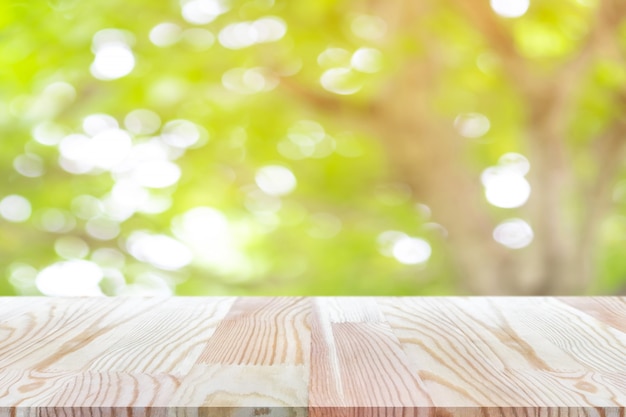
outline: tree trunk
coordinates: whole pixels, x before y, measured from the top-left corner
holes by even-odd
[[[366,128],[381,139],[396,177],[412,187],[417,202],[426,204],[431,208],[434,220],[446,228],[448,259],[457,272],[458,288],[470,294],[517,295],[577,295],[587,291],[593,279],[594,249],[601,220],[609,210],[611,186],[618,172],[626,146],[626,122],[618,121],[607,129],[606,134],[593,140],[598,149],[595,159],[598,171],[591,184],[582,184],[575,174],[568,153],[567,126],[575,115],[575,94],[598,51],[616,52],[615,33],[626,10],[626,3],[615,0],[600,3],[591,29],[578,54],[552,71],[538,71],[529,60],[519,54],[508,28],[496,18],[487,1],[446,3],[431,1],[397,1],[369,0],[368,7],[388,22],[391,29],[383,43],[388,48],[399,40],[413,39],[422,52],[420,57],[407,57],[406,62],[398,63],[397,71],[367,109],[357,108],[329,96],[301,90],[294,84],[289,88],[310,103],[352,122],[355,128]],[[465,159],[467,145],[454,130],[451,122],[437,115],[433,105],[438,95],[447,87],[439,85],[442,71],[449,65],[441,56],[441,46],[427,30],[430,13],[438,7],[458,8],[474,30],[483,35],[486,46],[501,59],[502,75],[515,90],[527,113],[523,127],[526,149],[531,165],[529,177],[532,189],[531,198],[521,210],[521,215],[533,228],[534,240],[527,248],[512,250],[499,245],[492,237],[496,222],[484,197],[479,173],[469,167]],[[626,105],[626,93],[616,95],[621,106]]]

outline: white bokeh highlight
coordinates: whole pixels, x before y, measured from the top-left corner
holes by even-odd
[[[137,259],[150,264],[158,268],[166,270],[176,270],[187,266],[192,260],[192,253],[184,244],[173,238],[166,235],[158,234],[153,234],[141,231],[138,231],[131,234],[127,241],[127,248],[129,253]]]
[[[134,68],[136,63],[134,55],[131,48],[134,38],[131,33],[123,30],[109,28],[98,31],[92,38],[92,50],[95,55],[94,60],[90,67],[91,74],[97,79],[105,81],[115,80],[126,76],[131,73]]]
[[[485,196],[488,202],[497,207],[510,209],[523,206],[529,199],[531,192],[531,188],[530,184],[525,177],[530,168],[530,163],[523,155],[515,153],[507,153],[500,158],[498,165],[485,169],[481,175],[481,180],[485,188]]]
[[[32,208],[29,200],[22,196],[18,195],[9,195],[0,200],[0,215],[7,221],[15,223],[21,223],[26,221],[31,217]]]
[[[135,58],[129,47],[125,45],[116,44],[105,46],[98,50],[90,69],[93,76],[101,80],[113,80],[121,78],[131,73],[135,66]]]
[[[192,250],[194,256],[194,263],[201,265],[218,273],[243,277],[250,273],[249,261],[239,246],[246,238],[246,234],[241,234],[245,229],[239,229],[220,211],[212,207],[204,206],[197,206],[174,218],[172,222],[172,229],[175,236]]]
[[[432,254],[432,249],[430,244],[422,238],[410,236],[403,232],[393,230],[389,230],[381,233],[378,237],[379,250],[382,255],[395,258],[399,262],[406,265],[414,265],[423,264],[429,260]]]
[[[490,130],[491,124],[489,120],[485,115],[478,113],[464,113],[459,115],[455,118],[454,125],[455,128],[460,135],[464,137],[474,139],[482,137]]]
[[[287,31],[287,26],[284,20],[275,16],[266,16],[254,21],[247,21],[229,24],[222,29],[218,35],[218,39],[221,45],[228,49],[240,49],[249,47],[256,44],[274,42],[279,40],[284,37]]]
[[[365,73],[376,73],[382,69],[383,55],[378,49],[362,47],[355,51],[351,58],[351,66],[356,70]]]
[[[13,162],[13,166],[16,171],[22,175],[26,177],[34,178],[42,176],[44,172],[44,164],[43,159],[39,156],[35,154],[29,153],[19,155],[15,158]]]
[[[493,234],[494,240],[506,247],[512,249],[520,249],[526,247],[532,243],[534,236],[533,230],[528,223],[521,219],[510,219],[501,223],[494,229]]]
[[[221,0],[183,0],[181,3],[181,13],[183,18],[189,23],[199,25],[210,23],[222,14],[228,11],[228,7]]]
[[[502,17],[509,18],[517,18],[523,16],[528,11],[530,4],[530,0],[490,0],[491,7],[495,13]]]
[[[103,277],[103,271],[96,263],[84,260],[71,260],[56,263],[45,268],[38,273],[35,282],[37,288],[43,295],[64,297],[71,296],[102,296],[103,294],[98,285]]]
[[[269,165],[263,167],[258,170],[255,176],[255,181],[259,188],[268,195],[277,196],[282,196],[291,193],[296,188],[297,182],[296,178],[292,171],[285,167],[277,165]]]
[[[355,71],[351,68],[332,68],[325,71],[320,78],[320,83],[324,89],[330,92],[341,95],[349,95],[354,94],[361,90],[363,85],[356,76]]]
[[[127,130],[132,133],[138,135],[148,135],[157,131],[161,125],[161,119],[159,115],[151,110],[143,109],[136,109],[127,114],[124,120],[124,124]]]
[[[200,138],[200,131],[196,124],[189,121],[180,119],[181,120],[174,120],[167,122],[163,128],[161,136],[164,142],[171,146],[178,148],[187,148],[196,144]]]
[[[165,22],[158,24],[152,28],[149,34],[149,38],[151,42],[155,45],[159,47],[166,47],[174,45],[181,38],[182,30],[177,24],[169,22]]]

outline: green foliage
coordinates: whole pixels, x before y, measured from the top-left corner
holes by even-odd
[[[231,1],[226,12],[205,23],[186,21],[178,1],[54,0],[0,2],[0,169],[4,179],[0,196],[21,195],[29,201],[33,211],[27,221],[0,220],[0,294],[39,294],[34,277],[48,266],[83,259],[98,265],[105,275],[98,287],[106,294],[291,294],[437,294],[458,292],[449,258],[445,254],[445,231],[433,222],[406,185],[393,178],[384,147],[370,131],[347,126],[342,112],[326,114],[307,105],[306,94],[332,95],[319,86],[323,71],[348,66],[359,48],[381,48],[378,40],[366,34],[381,30],[380,21],[364,12],[360,2],[263,0]],[[520,127],[526,115],[496,55],[460,13],[443,4],[424,21],[447,69],[440,75],[436,105],[439,116],[451,125],[459,113],[476,112],[490,116],[490,132],[463,145],[476,176],[508,151],[525,151]],[[83,134],[85,117],[96,114],[112,115],[122,129],[130,129],[128,114],[142,108],[158,114],[162,124],[152,133],[131,132],[133,145],[160,143],[182,175],[173,185],[120,190],[124,175],[102,167],[83,173],[62,167],[59,140],[72,134]],[[537,61],[537,68],[550,67],[578,50],[589,19],[589,9],[576,2],[538,2],[525,18],[510,23],[520,53]],[[364,70],[349,70],[336,88],[359,91],[345,96],[346,101],[363,108],[409,58],[423,56],[425,45],[408,35],[399,35],[395,43],[382,51],[382,60],[366,62]],[[605,96],[625,83],[624,68],[617,62],[598,61],[579,100],[586,116],[573,121],[572,141],[583,145],[612,115]],[[94,61],[94,35],[115,28],[131,50],[136,63],[129,74],[102,81],[90,71]],[[270,17],[286,23],[287,32],[275,40],[238,47],[225,47],[224,34],[229,25]],[[397,231],[428,241],[433,252],[428,261],[405,265],[390,255],[385,231]],[[175,257],[178,246],[144,250],[158,255],[146,255],[130,249],[138,232],[177,238],[193,251],[193,261],[163,267],[155,257]],[[600,291],[613,287],[626,270],[616,248],[623,244],[613,228],[608,228]],[[261,191],[257,174],[263,166],[287,167],[298,181],[294,190],[277,196]],[[198,138],[189,146],[171,146],[161,137],[180,120],[192,122]],[[180,230],[184,215],[197,207],[211,208],[197,228],[207,236],[185,236]],[[162,46],[155,45],[149,34],[161,23],[172,24],[165,32]],[[143,207],[124,210],[124,199],[136,200],[138,193],[145,193]],[[17,168],[19,155],[30,157],[27,168]],[[145,152],[158,152],[156,145],[133,156],[140,159]],[[59,277],[60,294],[70,284]],[[123,195],[112,204],[112,191]]]

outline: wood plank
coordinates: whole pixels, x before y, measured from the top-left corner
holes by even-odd
[[[310,336],[310,326],[308,322],[311,301],[304,298],[278,297],[253,297],[237,300],[217,328],[197,362],[199,364],[242,365],[272,365],[276,364],[301,365],[308,363]]]
[[[165,407],[169,406],[174,395],[180,384],[179,379],[173,375],[153,373],[149,374],[114,372],[101,372],[87,371],[73,376],[60,385],[53,395],[45,400],[45,405],[54,405],[61,404],[65,407],[88,408],[98,407],[123,408],[138,406],[142,408],[153,407]]]
[[[437,408],[437,417],[624,417],[624,412],[622,407],[601,407],[583,406],[569,407],[545,406],[543,407],[463,407]]]
[[[377,304],[377,297],[316,297],[315,302],[317,307],[316,312],[321,315],[322,319],[334,323],[359,322],[386,322],[385,318]]]
[[[0,299],[0,417],[265,417],[626,417],[626,299],[615,297],[580,298],[522,297],[316,297],[80,298],[48,298]]]
[[[524,354],[524,345],[519,343],[517,337],[502,330],[492,318],[476,317],[475,310],[467,311],[457,308],[455,299],[441,298],[415,299],[388,298],[378,302],[411,362],[412,368],[422,379],[435,405],[439,407],[487,407],[500,405],[509,407],[523,405],[532,407],[537,405],[515,387],[503,371],[509,359],[514,364],[527,363],[542,364],[542,360],[528,359]]]
[[[196,365],[184,379],[170,404],[175,407],[193,407],[210,409],[224,416],[283,416],[304,417],[307,411],[308,391],[308,367],[299,365]]]
[[[0,408],[17,407],[23,415],[94,415],[98,414],[109,415],[119,408],[125,408],[142,405],[136,409],[161,408],[168,406],[180,382],[174,376],[161,374],[135,374],[59,371],[29,371],[5,370],[0,372]]]
[[[626,381],[626,375],[620,374],[604,374],[592,371],[556,372],[533,370],[508,370],[507,375],[515,385],[523,389],[529,397],[534,398],[538,406],[545,405],[577,407],[581,404],[592,404],[597,407],[613,408],[626,406],[626,392],[622,389]]]
[[[574,341],[582,333],[597,338],[595,323],[588,322],[556,301],[548,298],[519,299],[511,298],[437,298],[433,299],[389,299],[381,301],[382,308],[412,361],[415,370],[424,381],[436,405],[444,407],[474,407],[479,406],[538,407],[543,404],[533,393],[534,386],[524,379],[514,378],[520,372],[535,371],[556,377],[567,372],[607,371],[607,367],[591,367],[594,362],[608,364],[585,353],[597,339]],[[623,355],[619,356],[622,342],[618,335],[612,335],[607,331],[613,346],[608,349],[618,369],[626,363]],[[613,385],[613,391],[619,388]]]
[[[34,297],[0,297],[0,330],[3,322],[7,322],[27,312],[31,312],[35,307],[43,308],[54,300],[50,298]],[[0,333],[0,341],[4,339]]]
[[[173,416],[173,410],[168,407],[129,407],[125,408],[113,407],[20,407],[12,409],[4,409],[0,408],[0,417],[168,417]],[[192,410],[184,410],[184,414],[179,417],[197,417],[198,413],[189,412]]]
[[[30,407],[43,405],[58,392],[59,386],[63,385],[76,376],[76,373],[68,371],[49,371],[4,369],[0,368],[0,408],[11,407]]]
[[[192,370],[184,379],[172,404],[196,407],[200,410],[211,410],[211,415],[230,416],[305,416],[308,396],[310,328],[309,319],[311,300],[303,298],[282,297],[278,298],[256,297],[237,300],[209,340]]]
[[[600,321],[609,325],[622,332],[626,333],[626,319],[626,297],[559,297],[559,300],[586,313]]]
[[[83,348],[98,346],[109,332],[119,332],[125,323],[134,320],[153,307],[157,307],[162,300],[148,299],[138,303],[128,298],[103,298],[99,299],[81,298],[72,299],[60,298],[51,299],[35,298],[31,310],[8,321],[0,324],[4,337],[0,342],[0,369],[41,369],[52,368],[67,355],[74,355]]]
[[[551,344],[559,348],[583,368],[587,370],[607,373],[620,372],[626,373],[626,363],[625,359],[626,345],[626,334],[554,298],[544,298],[531,304],[526,298],[493,298],[492,303],[493,307],[501,314],[504,319],[519,326],[528,336],[535,335],[541,339],[535,343],[535,351],[543,350],[546,344]]]
[[[182,376],[189,372],[203,351],[207,343],[235,301],[234,297],[218,297],[207,299],[206,298],[173,298],[161,300],[157,306],[129,323],[110,337],[113,343],[108,343],[105,349],[89,349],[86,353],[78,352],[74,355],[67,356],[63,364],[64,368],[73,368],[73,364],[86,367],[90,370],[141,373],[168,373]],[[80,360],[76,359],[80,355]]]
[[[317,300],[312,319],[312,346],[309,412],[313,416],[372,416],[376,415],[401,416],[430,415],[432,402],[422,382],[417,375],[410,371],[408,359],[387,322],[379,321],[383,317],[376,304],[367,307],[374,310],[368,314],[360,314],[361,307],[352,303],[334,303],[333,309],[326,309],[328,299]],[[345,317],[351,317],[353,321],[346,321]]]

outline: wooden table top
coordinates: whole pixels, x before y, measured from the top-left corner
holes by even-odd
[[[0,416],[227,416],[242,417],[367,416],[510,417],[535,416],[625,417],[626,411],[626,298],[416,297],[322,297],[88,298],[0,297]]]

